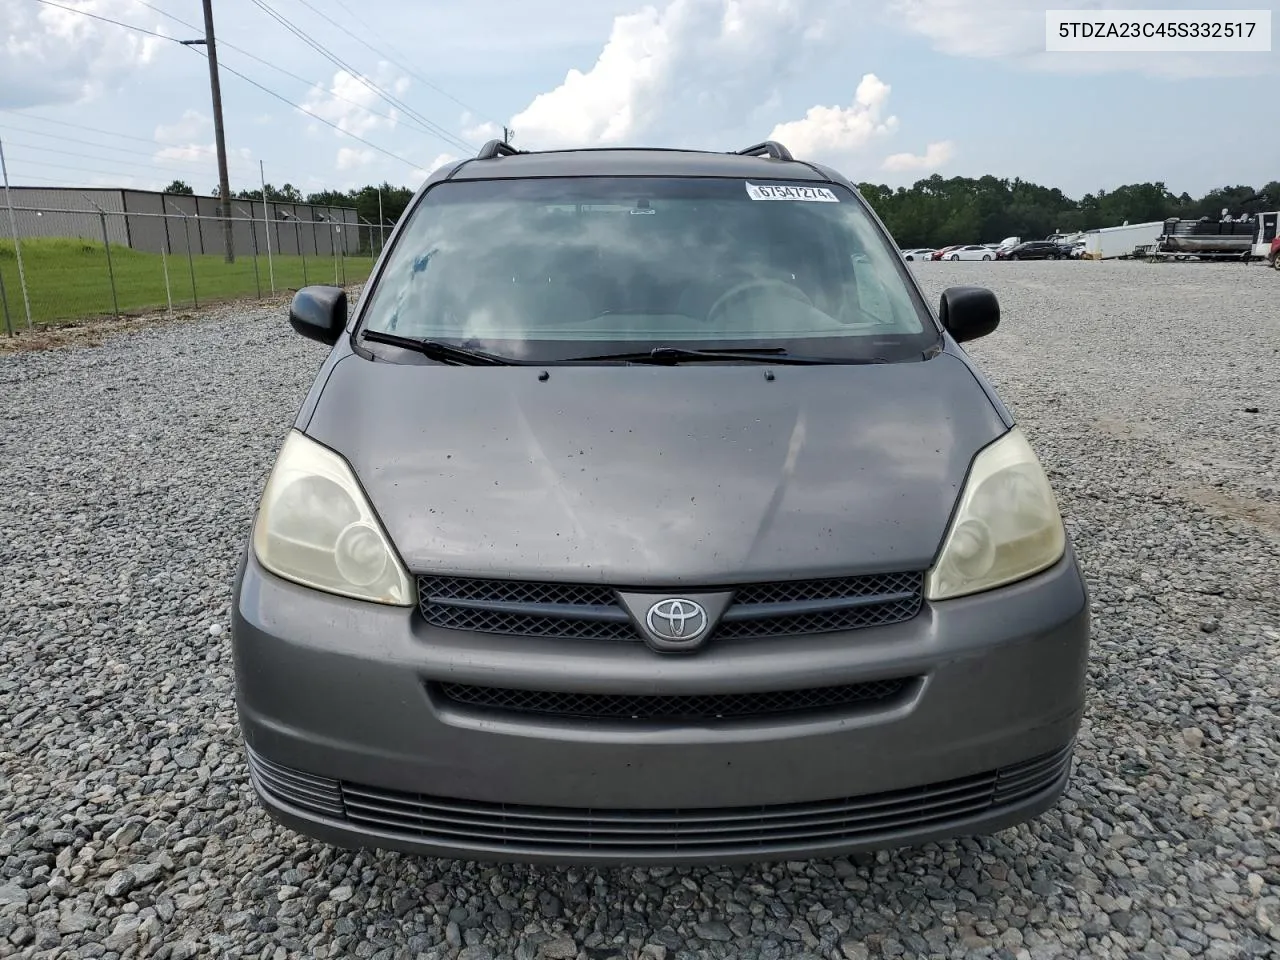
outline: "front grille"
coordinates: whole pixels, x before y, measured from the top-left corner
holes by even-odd
[[[907,789],[812,802],[718,808],[670,809],[607,809],[550,807],[446,798],[324,779],[341,801],[340,812],[329,817],[385,837],[459,849],[498,850],[513,854],[613,857],[677,857],[681,855],[770,855],[822,845],[890,843],[897,836],[927,830],[941,834],[964,827],[967,820],[1029,800],[1053,787],[1068,770],[1073,752],[1070,744],[1052,753],[993,771]],[[249,763],[260,787],[278,802],[300,807],[308,797],[292,793],[288,784],[323,780],[271,764],[250,750]],[[267,768],[290,776],[265,779],[261,773]]]
[[[419,607],[427,624],[448,629],[505,635],[582,640],[637,641],[643,639],[612,588],[597,585],[422,576],[418,579]],[[906,621],[919,614],[922,604],[923,575],[917,571],[864,576],[751,584],[725,589],[734,596],[708,639],[759,639],[851,630]],[[653,591],[655,601],[663,595]]]
[[[611,589],[602,586],[441,577],[419,577],[419,603],[424,618],[433,625],[450,629],[494,634],[589,640],[637,640],[639,636]]]
[[[882,706],[898,698],[917,682],[914,678],[895,678],[843,685],[779,691],[680,695],[609,694],[521,690],[445,682],[429,684],[432,696],[467,707],[566,718],[641,721],[692,721],[809,713],[855,707]]]

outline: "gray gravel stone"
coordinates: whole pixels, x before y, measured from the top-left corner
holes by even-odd
[[[0,356],[0,457],[6,477],[0,523],[0,936],[0,955],[172,959],[330,957],[486,957],[690,960],[1052,958],[1280,957],[1280,724],[1274,675],[1280,652],[1280,371],[1276,353],[1280,311],[1274,272],[1223,264],[1056,263],[923,264],[912,268],[934,300],[948,284],[989,284],[1002,299],[1002,328],[968,347],[1034,443],[1050,474],[1089,584],[1096,638],[1087,676],[1089,699],[1067,796],[1035,821],[990,836],[820,861],[684,869],[492,866],[332,848],[296,836],[266,816],[250,792],[236,721],[228,638],[229,588],[255,502],[282,436],[325,352],[287,329],[282,305],[211,307],[193,323],[148,329],[95,347]]]
[[[128,893],[137,883],[135,875],[127,869],[117,871],[113,874],[103,887],[103,891],[109,897],[121,897]]]
[[[0,886],[0,908],[11,906],[25,906],[29,901],[29,895],[26,890],[20,887],[15,883],[8,883]]]
[[[577,956],[578,948],[572,937],[561,935],[543,942],[538,949],[538,955],[549,960],[572,960]]]
[[[58,932],[64,935],[82,933],[95,927],[97,922],[96,918],[90,913],[86,911],[73,911],[62,914],[57,925]]]

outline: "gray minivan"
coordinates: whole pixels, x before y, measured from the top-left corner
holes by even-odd
[[[1026,437],[959,344],[995,331],[1000,310],[990,290],[953,286],[932,312],[887,231],[847,179],[770,141],[737,153],[636,149],[521,152],[495,140],[474,157],[437,170],[415,194],[351,313],[342,288],[300,289],[289,311],[293,329],[332,347],[266,481],[234,585],[233,637],[238,713],[256,795],[279,822],[328,842],[468,859],[621,863],[718,862],[821,856],[1002,829],[1048,809],[1065,789],[1082,709],[1090,630],[1089,600],[1049,482]]]

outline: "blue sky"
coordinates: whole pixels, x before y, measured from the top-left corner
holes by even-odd
[[[292,182],[304,191],[385,181],[415,185],[439,162],[469,153],[503,123],[514,125],[518,146],[651,144],[733,149],[775,134],[800,156],[832,163],[853,179],[906,185],[923,176],[997,174],[1058,186],[1072,196],[1142,180],[1164,180],[1172,190],[1198,195],[1217,185],[1263,183],[1280,177],[1280,125],[1264,116],[1280,87],[1280,54],[1045,54],[1045,8],[1259,8],[1260,3],[978,0],[401,0],[214,0],[221,62],[366,142],[354,140],[224,71],[222,81],[233,190],[255,185],[261,159],[270,183]],[[0,126],[13,182],[159,186],[178,176],[205,193],[216,183],[206,62],[190,49],[30,0],[0,0]],[[196,0],[56,0],[61,4],[176,38],[198,37],[162,13],[200,24]],[[262,4],[299,27],[351,69],[344,71],[272,18]],[[251,53],[302,79],[284,76],[245,55]]]

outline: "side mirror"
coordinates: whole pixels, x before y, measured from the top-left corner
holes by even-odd
[[[341,287],[315,285],[302,288],[295,293],[289,309],[289,321],[294,330],[304,336],[329,345],[335,344],[345,328],[347,320],[347,294]]]
[[[998,327],[1000,319],[999,303],[994,293],[988,289],[974,286],[948,287],[941,295],[939,316],[944,329],[958,342],[971,341],[990,334]]]

